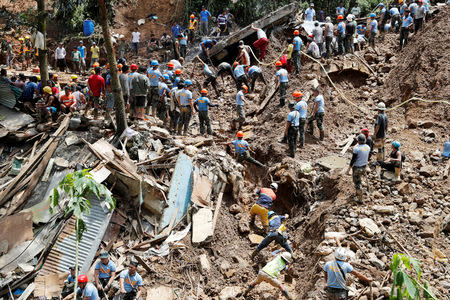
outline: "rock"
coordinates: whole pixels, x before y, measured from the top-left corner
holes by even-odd
[[[436,136],[435,132],[433,130],[429,129],[425,129],[423,132],[423,133],[426,137],[435,138]]]
[[[75,135],[71,135],[65,138],[65,142],[67,145],[68,146],[74,145],[75,144],[79,144],[83,142]]]
[[[407,211],[406,216],[411,224],[415,225],[419,225],[422,221],[422,215],[420,213],[416,212],[408,212]]]
[[[445,232],[450,232],[450,215],[448,215],[444,218],[443,223],[442,230]]]
[[[205,243],[207,243],[211,241],[213,237],[213,214],[211,209],[207,208],[202,208],[192,216],[192,245],[199,245]]]
[[[418,122],[418,126],[421,127],[422,127],[427,129],[432,127],[436,124],[432,121],[420,121],[422,122]]]
[[[385,266],[385,263],[379,259],[375,258],[373,258],[373,257],[369,259],[369,262],[379,269],[382,270],[384,270]]]
[[[242,234],[246,234],[250,233],[250,229],[247,218],[242,218],[239,220],[238,227],[238,231]]]
[[[318,164],[327,170],[340,169],[345,168],[348,164],[348,160],[344,158],[337,156],[328,156],[317,159],[316,161]]]
[[[419,170],[419,174],[426,177],[430,177],[434,176],[435,172],[435,171],[434,167],[430,165],[428,165],[421,167]]]
[[[311,88],[312,90],[317,89],[319,87],[319,83],[317,79],[313,79],[311,80],[307,82],[306,81],[306,86],[312,87]]]
[[[168,286],[159,286],[147,290],[147,298],[145,299],[149,299],[168,300],[173,300],[175,299],[174,292],[172,288]]]
[[[415,150],[413,150],[409,152],[408,156],[412,158],[415,161],[420,161],[424,158],[424,154],[422,152]]]
[[[69,162],[65,159],[60,157],[56,157],[54,160],[54,164],[59,167],[64,168],[68,168],[69,166]]]
[[[261,236],[256,234],[250,234],[248,237],[250,241],[252,246],[258,245],[258,244],[265,238]]]
[[[238,255],[233,255],[232,258],[235,263],[238,263],[241,268],[249,267],[248,266],[248,265],[247,261]]]
[[[381,72],[384,73],[389,73],[391,69],[391,66],[385,65],[383,65],[380,69]]]
[[[300,170],[303,174],[307,174],[310,173],[313,169],[310,163],[300,163]]]
[[[405,182],[400,183],[397,187],[397,191],[398,189],[399,194],[403,196],[409,193],[410,186],[409,183]]]
[[[381,231],[378,226],[372,219],[368,218],[362,218],[364,219],[360,219],[358,223],[364,230],[369,237],[371,237],[377,234],[380,234],[381,232]]]
[[[189,145],[184,148],[184,152],[189,156],[193,157],[198,151],[199,149],[192,145]]]
[[[158,127],[154,126],[151,126],[150,129],[151,132],[156,135],[159,136],[165,137],[169,137],[170,135],[169,131],[163,128]]]
[[[230,213],[235,214],[242,213],[243,210],[242,207],[241,208],[238,204],[235,204],[231,205],[229,209]]]
[[[377,59],[376,55],[371,53],[366,53],[364,56],[365,59],[369,64],[373,62]]]
[[[227,261],[225,260],[224,259],[220,265],[220,272],[223,274],[230,269],[231,269],[231,264]]]
[[[221,291],[219,295],[219,300],[223,300],[234,299],[240,294],[244,291],[243,290],[241,287],[237,286],[229,286],[231,287],[226,287],[223,289]]]
[[[408,128],[413,129],[418,127],[418,122],[419,121],[415,120],[408,119],[407,122]]]
[[[373,208],[375,212],[382,214],[394,214],[396,210],[395,211],[395,206],[392,205],[386,206],[375,205],[371,208]]]
[[[331,239],[344,240],[347,236],[346,232],[325,232],[324,235],[325,239]]]
[[[2,240],[0,243],[0,256],[2,256],[2,255],[7,253],[8,251],[8,241],[6,240]]]
[[[205,275],[211,268],[209,260],[206,254],[201,254],[199,257],[199,269],[201,273],[201,274]]]

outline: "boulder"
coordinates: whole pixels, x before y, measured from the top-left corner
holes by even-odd
[[[396,210],[395,208],[396,207],[392,205],[384,206],[379,205],[375,205],[372,207],[375,212],[382,214],[394,214]]]
[[[434,167],[430,165],[428,165],[421,167],[419,170],[419,174],[426,177],[430,177],[434,176],[435,172],[435,171]]]
[[[192,241],[193,245],[198,245],[210,242],[213,237],[213,214],[211,209],[207,208],[202,208],[192,216]]]
[[[230,286],[228,287],[224,287],[226,288],[222,289],[219,295],[219,300],[224,300],[235,299],[238,295],[242,293],[243,291],[242,287],[236,286]]]
[[[242,234],[248,234],[250,232],[250,228],[248,222],[249,221],[245,218],[241,218],[239,221],[238,226],[238,231]]]
[[[234,205],[231,205],[229,209],[230,213],[235,214],[242,213],[243,210],[242,207],[237,204],[232,204]]]
[[[418,212],[407,212],[406,215],[407,218],[410,223],[411,224],[415,225],[419,225],[422,221],[422,215]]]
[[[208,258],[206,254],[201,254],[199,257],[199,269],[201,273],[201,274],[205,275],[211,268],[211,266]]]
[[[405,182],[400,183],[397,187],[397,191],[398,189],[399,194],[403,196],[409,193],[410,187],[409,183]]]
[[[250,234],[248,237],[250,241],[252,246],[258,245],[258,244],[265,238],[261,236],[256,234]]]
[[[381,270],[384,270],[385,266],[385,263],[379,259],[377,258],[373,257],[369,259],[369,262],[376,267]]]
[[[364,218],[359,220],[359,224],[369,237],[371,237],[377,234],[380,234],[381,232],[381,231],[378,226],[372,219],[368,218]]]

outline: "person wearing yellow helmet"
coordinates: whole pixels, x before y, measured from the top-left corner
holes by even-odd
[[[44,86],[43,91],[42,99],[40,99],[36,104],[36,109],[38,114],[43,116],[46,117],[47,121],[52,121],[52,115],[56,113],[55,101],[56,99],[52,92],[52,88],[49,86]]]

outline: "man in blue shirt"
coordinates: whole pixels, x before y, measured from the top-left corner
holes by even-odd
[[[410,29],[413,25],[413,19],[410,15],[408,9],[404,9],[403,15],[401,23],[400,36],[400,50],[405,46],[407,45],[408,41],[408,37]]]
[[[148,95],[147,102],[146,113],[149,114],[150,108],[151,105],[152,112],[152,116],[156,118],[156,112],[159,99],[158,91],[158,87],[159,81],[162,76],[162,73],[158,70],[159,64],[157,60],[153,60],[151,61],[151,65],[147,70],[147,76],[149,79],[150,83],[150,87]]]
[[[242,85],[246,85],[247,87],[250,85],[248,79],[247,75],[245,72],[244,66],[239,64],[238,62],[234,62],[233,66],[234,70],[234,75],[236,82],[236,87],[239,92],[241,89]]]
[[[236,128],[236,123],[238,123],[238,129],[241,129],[245,120],[245,114],[244,105],[246,101],[244,94],[248,93],[248,88],[246,85],[242,85],[236,96],[236,109],[238,116],[237,118],[233,119],[232,124],[232,129]]]
[[[354,147],[353,151],[353,155],[351,160],[350,165],[346,173],[349,174],[351,168],[353,172],[353,180],[355,187],[356,191],[356,195],[359,202],[362,203],[363,194],[361,186],[362,184],[362,177],[365,176],[365,170],[368,163],[369,156],[371,151],[370,146],[366,144],[366,138],[364,134],[360,134],[357,138],[358,144]]]
[[[325,113],[324,104],[324,100],[323,95],[320,94],[319,88],[318,88],[313,91],[314,98],[314,107],[313,112],[311,116],[308,121],[309,130],[309,134],[312,135],[314,134],[313,129],[313,121],[316,120],[316,123],[320,133],[320,139],[322,142],[324,138],[324,134],[323,119]]]
[[[220,97],[220,93],[218,89],[217,88],[217,79],[216,75],[212,72],[208,65],[197,56],[198,57],[196,57],[203,66],[203,74],[205,77],[205,79],[203,83],[203,88],[207,88],[210,83],[215,91],[217,97]]]
[[[203,61],[207,61],[210,63],[211,63],[211,59],[209,53],[210,51],[217,42],[216,40],[212,40],[206,39],[208,40],[205,40],[200,43],[200,47],[201,51],[200,56]]]
[[[186,57],[187,47],[187,39],[181,32],[179,35],[178,33],[177,39],[175,42],[175,59],[179,59],[181,57],[185,58]]]
[[[305,10],[304,16],[306,21],[315,21],[316,19],[316,13],[314,9],[314,3],[311,3],[309,8]]]
[[[80,40],[78,48],[78,50],[80,53],[80,70],[83,74],[86,70],[86,60],[85,62],[86,56],[86,48],[83,44],[83,41]]]
[[[276,76],[276,84],[275,88],[276,90],[279,86],[280,92],[280,102],[279,106],[282,107],[285,105],[286,92],[287,92],[289,80],[288,79],[288,73],[286,69],[282,68],[282,63],[278,60],[275,65],[276,65],[276,71],[277,69]]]
[[[70,272],[64,284],[64,285],[63,289],[61,293],[61,297],[64,298],[70,294],[72,294],[74,290],[75,274],[75,268],[76,267],[72,266],[68,268]]]
[[[238,162],[247,161],[252,163],[260,167],[265,167],[262,163],[251,157],[249,152],[251,151],[253,152],[250,148],[248,142],[243,139],[244,135],[243,131],[238,131],[237,134],[237,140],[234,140],[230,142],[225,142],[220,144],[225,145],[233,145],[235,148],[235,154]]]
[[[395,28],[395,32],[398,33],[401,25],[401,16],[398,8],[396,7],[392,7],[389,11],[389,12],[391,16],[391,30],[394,30]]]
[[[267,83],[264,77],[262,70],[257,66],[250,66],[252,67],[247,67],[247,72],[250,84],[250,90],[253,94],[254,90],[255,84],[258,78],[260,78],[266,87],[267,85]]]
[[[302,45],[302,40],[299,35],[299,30],[294,30],[294,34],[293,45],[294,46],[291,58],[293,62],[295,71],[295,74],[298,75],[300,71],[301,65],[300,60],[301,62],[301,56],[300,52]]]
[[[283,140],[287,140],[289,147],[289,155],[293,158],[295,158],[295,153],[297,146],[298,129],[300,124],[300,114],[296,109],[295,111],[295,106],[296,102],[290,101],[288,105],[290,111],[288,115],[285,129],[284,138]]]
[[[380,16],[379,20],[380,24],[380,31],[381,37],[380,35],[380,40],[384,40],[384,35],[383,33],[385,32],[384,28],[386,24],[388,19],[387,10],[384,4],[383,3],[379,3],[377,7],[381,8],[380,9]]]
[[[343,3],[339,3],[339,5],[336,9],[336,14],[337,16],[341,16],[344,17],[346,13],[346,10],[344,6],[343,7]]]
[[[96,263],[94,275],[95,279],[95,283],[99,292],[100,296],[103,297],[103,291],[105,292],[109,291],[114,281],[116,273],[116,267],[114,263],[109,258],[109,253],[105,251],[100,254],[100,261]]]
[[[375,47],[375,38],[378,31],[378,21],[374,18],[376,17],[375,13],[371,13],[370,16],[370,26],[371,30],[369,38],[369,45],[371,45],[374,49]]]
[[[88,277],[84,274],[78,276],[78,287],[77,294],[80,295],[77,299],[84,300],[99,300],[98,292],[96,288],[92,283],[88,282]],[[73,291],[70,295],[66,296],[63,300],[69,300],[73,298],[74,294]]]
[[[201,97],[197,98],[194,103],[194,107],[196,111],[198,111],[199,115],[200,133],[204,135],[205,129],[205,122],[206,124],[207,130],[207,134],[211,135],[213,134],[208,113],[208,107],[215,107],[219,105],[217,104],[212,104],[208,98],[207,97],[208,92],[206,89],[202,89],[201,92]]]
[[[338,15],[337,17],[338,23],[336,31],[337,31],[338,37],[337,35],[338,41],[338,54],[345,54],[345,47],[344,47],[346,32],[346,25],[344,21],[344,16],[342,15]]]
[[[123,296],[123,300],[137,300],[141,299],[142,288],[143,284],[142,278],[136,271],[138,263],[135,261],[130,261],[130,263],[127,270],[122,271],[120,274],[120,290]]]
[[[183,135],[187,135],[189,125],[191,117],[194,113],[191,88],[192,88],[192,80],[185,80],[184,83],[185,87],[178,93],[178,97],[179,105],[181,111],[180,120],[178,126],[178,134],[181,135],[182,128],[184,127]]]
[[[208,21],[211,16],[210,12],[208,10],[207,11],[205,5],[204,7],[203,5],[202,10],[200,13],[200,18],[201,32],[203,36],[204,36],[208,35]]]
[[[373,280],[366,277],[355,270],[353,268],[350,264],[345,262],[347,258],[347,252],[345,248],[339,248],[334,252],[335,260],[327,262],[324,267],[324,272],[328,299],[347,299],[348,289],[345,278],[348,273],[354,275],[361,280],[365,282],[369,283]]]
[[[307,105],[306,101],[303,100],[303,95],[301,92],[295,91],[293,94],[294,99],[296,102],[295,108],[299,113],[299,122],[300,148],[303,148],[305,139],[305,125],[307,117]]]
[[[29,80],[26,85],[21,97],[21,100],[24,104],[25,109],[29,112],[35,113],[34,112],[34,108],[36,101],[36,97],[40,95],[39,94],[38,85],[37,84],[38,80],[36,76],[31,76]]]
[[[171,26],[171,31],[173,39],[174,40],[176,40],[178,36],[182,33],[182,28],[176,23],[178,22],[174,22],[172,28]]]

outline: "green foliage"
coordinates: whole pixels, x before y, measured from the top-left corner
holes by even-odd
[[[78,221],[78,226],[77,237],[78,241],[81,240],[83,233],[86,229],[86,225],[82,219],[84,215],[89,215],[91,205],[89,198],[92,196],[103,199],[111,210],[115,207],[116,203],[110,191],[102,184],[97,183],[87,169],[82,170],[67,174],[61,181],[57,187],[53,189],[53,193],[50,197],[50,212],[53,213],[54,208],[58,206],[62,191],[69,199],[65,211],[66,216],[72,212]]]
[[[430,299],[437,300],[429,288],[429,283],[425,281],[423,285],[421,278],[422,272],[419,261],[407,255],[398,253],[393,255],[390,266],[391,272],[392,270],[394,280],[389,299],[392,300],[398,300],[405,299],[409,300],[422,299]],[[421,297],[421,291],[423,291],[423,297]]]

